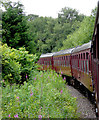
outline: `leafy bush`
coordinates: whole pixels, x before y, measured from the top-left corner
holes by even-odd
[[[5,44],[2,47],[1,45],[2,53],[2,78],[6,81],[10,82],[11,83],[20,83],[24,81],[29,78],[29,77],[31,70],[35,69],[36,67],[35,62],[37,57],[35,56],[37,55],[28,54],[28,51],[25,50],[25,48],[19,48],[19,50],[17,50],[13,48],[12,49]]]
[[[3,95],[2,96],[2,117],[5,118],[18,118],[41,118],[77,118],[78,116],[77,112],[76,98],[71,97],[64,83],[66,82],[64,81],[66,80],[62,79],[61,75],[57,75],[55,72],[49,71],[47,72],[37,72],[33,73],[36,75],[32,76],[32,77],[31,81],[25,82],[24,81],[24,85],[18,86],[20,85],[13,84],[10,88],[10,85],[7,85],[2,91]],[[2,82],[4,82],[3,80]]]

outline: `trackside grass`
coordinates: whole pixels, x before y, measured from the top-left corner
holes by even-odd
[[[8,83],[5,88],[2,85],[2,108],[1,106],[2,112],[2,117],[5,118],[78,118],[79,116],[77,113],[77,109],[76,98],[71,97],[71,96],[66,88],[65,81],[65,77],[64,80],[61,76],[61,75],[62,74],[58,75],[53,71],[50,71],[50,70],[46,72],[36,72],[31,76],[31,80],[27,81],[29,82],[24,82],[24,84],[20,86],[21,85],[14,84],[10,86]],[[2,81],[3,83],[6,81]]]

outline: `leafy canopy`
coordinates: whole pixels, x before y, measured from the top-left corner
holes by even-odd
[[[13,3],[10,1],[11,2],[3,3],[2,3],[6,11],[3,11],[2,14],[2,28],[3,30],[2,37],[3,35],[2,40],[3,43],[7,43],[7,45],[14,48],[18,48],[23,46],[27,46],[28,40],[27,29],[26,20],[24,19],[23,6],[23,5],[18,2]]]

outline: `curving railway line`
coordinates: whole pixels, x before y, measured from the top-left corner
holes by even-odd
[[[90,98],[92,98],[92,96],[95,96],[96,112],[97,118],[99,115],[99,3],[98,1],[98,6],[94,28],[92,39],[89,43],[86,43],[81,46],[79,46],[75,48],[70,49],[62,50],[58,52],[42,54],[40,57],[40,58],[37,63],[41,65],[40,69],[43,70],[51,69],[56,71],[57,73],[61,73],[60,72],[68,77],[73,78],[68,80],[70,81],[67,81],[75,86],[81,86],[78,88],[84,88],[84,91],[86,91],[87,95],[91,95]]]

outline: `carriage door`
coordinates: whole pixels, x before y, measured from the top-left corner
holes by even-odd
[[[98,77],[97,81],[97,85],[98,95],[98,110],[99,112],[99,18],[98,18],[97,31],[97,36],[96,43],[97,41],[96,45],[97,43],[96,50],[96,56],[98,60],[97,66],[98,64],[97,69],[97,79]],[[98,114],[99,114],[99,113],[98,113]]]

